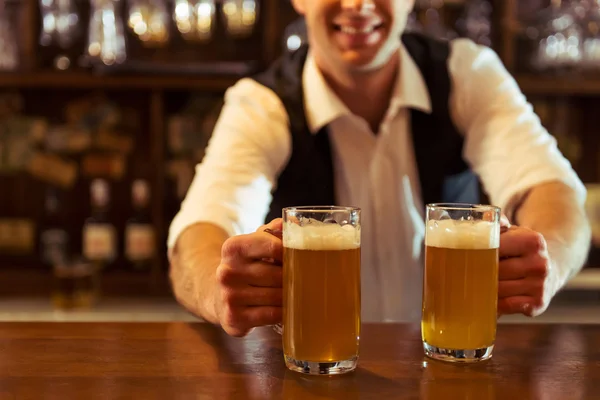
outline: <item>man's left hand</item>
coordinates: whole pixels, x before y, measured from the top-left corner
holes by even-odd
[[[530,229],[513,225],[501,234],[499,254],[500,258],[499,271],[498,304],[498,315],[520,313],[530,316],[536,316],[541,314],[545,311],[554,295],[560,287],[558,274],[552,263],[548,253],[546,241],[542,235]]]

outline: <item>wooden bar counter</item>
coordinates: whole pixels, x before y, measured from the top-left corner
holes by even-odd
[[[353,373],[338,377],[306,376],[288,371],[283,364],[280,337],[269,328],[256,329],[244,339],[229,337],[219,329],[208,324],[164,323],[1,323],[0,328],[0,400],[43,399],[306,399],[503,399],[512,400],[541,399],[600,399],[600,325],[499,325],[497,343],[493,359],[476,365],[453,365],[429,360],[423,356],[418,325],[362,325],[360,367]]]

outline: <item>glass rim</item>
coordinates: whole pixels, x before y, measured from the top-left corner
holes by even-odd
[[[309,212],[319,213],[334,212],[352,212],[361,211],[360,207],[346,206],[293,206],[289,207],[284,207],[282,210],[284,213],[292,211],[292,212],[296,211]]]
[[[501,212],[501,208],[497,206],[485,204],[463,203],[431,203],[427,205],[427,210],[440,210],[463,211],[494,211],[499,213]]]

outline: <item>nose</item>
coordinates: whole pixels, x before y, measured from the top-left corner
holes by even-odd
[[[374,0],[341,0],[342,9],[357,11],[373,10],[375,7]]]

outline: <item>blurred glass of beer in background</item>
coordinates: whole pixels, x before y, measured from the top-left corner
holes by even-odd
[[[75,258],[73,260],[65,258],[57,258],[53,268],[53,273],[54,283],[52,293],[52,301],[55,309],[60,310],[88,309],[94,306],[99,299],[99,290],[100,286],[99,277],[95,265],[82,259]]]
[[[496,334],[500,229],[500,208],[491,206],[456,204],[434,204],[427,206],[427,215],[425,241],[425,262],[422,317],[422,339],[426,355],[436,359],[458,362],[473,362],[491,358]]]
[[[358,361],[360,325],[360,232],[360,210],[356,208],[340,207],[293,207],[283,209],[283,243],[284,249],[283,274],[283,344],[286,366],[291,370],[309,374],[333,375],[353,371]]]

